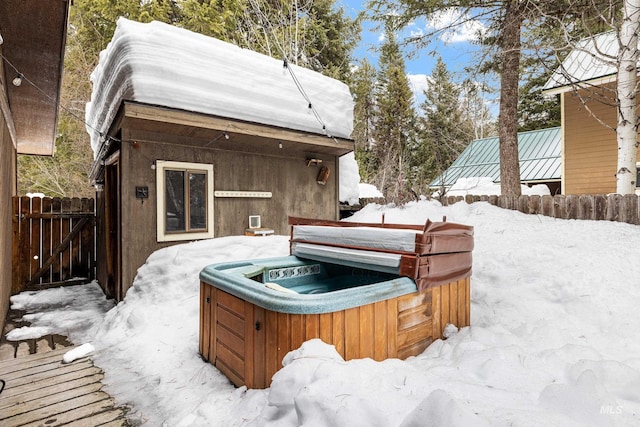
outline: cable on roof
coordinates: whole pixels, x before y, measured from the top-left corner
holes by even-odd
[[[256,0],[249,0],[250,3],[256,14],[265,28],[268,28],[274,39],[275,44],[283,58],[283,68],[287,70],[291,76],[294,83],[300,93],[307,102],[309,110],[312,112],[315,118],[321,126],[324,133],[329,137],[337,141],[327,130],[325,122],[323,121],[321,117],[301,83],[295,74],[292,67],[290,65],[286,54],[278,39],[275,34],[275,30],[270,22],[256,3]]]

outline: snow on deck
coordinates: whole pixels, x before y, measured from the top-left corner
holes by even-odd
[[[319,134],[349,139],[353,128],[353,100],[348,88],[344,83],[313,71],[289,64],[294,76],[283,65],[283,61],[212,38],[159,22],[140,23],[120,18],[112,40],[100,56],[99,63],[91,76],[93,92],[86,109],[87,130],[91,136],[91,145],[95,155],[99,151],[101,142],[100,133],[106,133],[123,100],[134,101]],[[299,81],[302,91],[306,93],[318,117],[309,109],[309,103],[296,84],[293,76]]]

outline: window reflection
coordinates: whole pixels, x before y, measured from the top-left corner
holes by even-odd
[[[207,192],[206,185],[206,174],[201,172],[189,172],[189,195],[190,229],[206,229],[206,196]]]
[[[185,222],[185,190],[184,171],[170,170],[165,170],[165,198],[166,210],[165,223],[167,232],[178,231],[186,231]]]

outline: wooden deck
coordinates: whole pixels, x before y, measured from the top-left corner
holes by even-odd
[[[68,364],[62,364],[62,356],[73,347],[66,347],[43,353],[38,353],[19,358],[0,361],[0,378],[6,382],[5,388],[0,394],[0,425],[5,426],[127,426],[124,409],[115,407],[113,398],[101,390],[103,374],[100,368],[96,367],[89,358],[83,358]]]

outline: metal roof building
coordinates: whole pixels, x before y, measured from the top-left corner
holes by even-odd
[[[554,183],[558,188],[561,180],[561,127],[556,127],[545,129],[518,133],[518,145],[521,181],[523,184],[544,183],[549,184]],[[495,183],[500,182],[499,137],[490,137],[473,141],[469,145],[443,174],[430,183],[430,188],[450,187],[460,178],[483,177],[490,177]],[[555,190],[550,186],[553,195]]]

